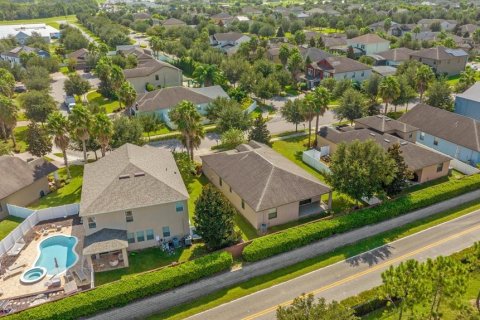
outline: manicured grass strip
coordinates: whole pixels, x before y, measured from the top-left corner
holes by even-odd
[[[275,271],[266,275],[260,276],[229,288],[218,291],[196,300],[193,302],[175,307],[151,317],[150,320],[163,319],[173,320],[182,319],[194,315],[247,295],[289,280],[349,258],[375,248],[454,219],[480,209],[480,199],[460,206],[411,223],[395,229],[360,241],[355,244],[342,247],[323,255],[303,261],[292,266]]]
[[[24,219],[13,216],[7,216],[6,218],[0,221],[0,240],[4,239],[8,234],[20,224],[23,220]]]
[[[337,217],[330,220],[324,220],[292,228],[256,239],[248,246],[243,250],[243,258],[247,261],[258,261],[274,255],[289,251],[336,234],[343,233],[364,226],[387,220],[439,202],[444,201],[480,188],[480,176],[479,174],[453,180],[401,196],[393,200],[387,201],[377,206],[356,211],[349,214]]]
[[[160,293],[165,291],[229,269],[233,263],[232,256],[228,253],[222,252],[213,254],[173,267],[167,267],[163,269],[147,273],[136,275],[122,279],[118,281],[56,301],[44,304],[10,316],[9,319],[22,319],[51,320],[63,319],[65,320],[82,318],[113,308],[123,306],[135,300],[143,298]]]
[[[120,105],[118,100],[111,100],[107,98],[106,98],[100,93],[96,91],[91,92],[87,94],[87,99],[89,103],[100,107],[105,108],[105,111],[107,114],[112,113],[116,111],[120,108]]]
[[[0,21],[0,25],[6,25],[27,24],[37,24],[44,23],[51,26],[55,27],[58,25],[58,21],[62,21],[73,22],[77,21],[77,19],[75,15],[69,15],[67,16],[60,16],[44,18],[32,19],[12,20],[8,20]]]

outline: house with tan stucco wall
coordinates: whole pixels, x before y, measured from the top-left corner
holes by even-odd
[[[48,175],[58,169],[55,165],[41,158],[27,162],[17,157],[11,156],[0,156],[0,219],[4,218],[8,215],[7,204],[22,206],[26,206],[36,201],[50,192],[49,186]]]
[[[142,147],[130,144],[125,144],[98,161],[85,165],[84,176],[80,206],[80,217],[82,218],[86,236],[83,254],[95,260],[116,251],[122,252],[125,260],[127,251],[143,249],[171,241],[179,241],[190,234],[190,228],[188,214],[188,193],[171,152],[166,150],[149,147]]]
[[[226,197],[243,216],[248,220],[250,224],[258,230],[264,231],[269,227],[282,224],[324,211],[331,208],[331,189],[298,166],[269,147],[254,141],[240,145],[237,149],[204,156],[201,157],[203,172],[209,179]]]

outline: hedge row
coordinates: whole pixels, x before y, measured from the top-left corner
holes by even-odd
[[[232,255],[226,252],[221,252],[205,256],[182,264],[174,267],[169,267],[156,271],[131,276],[96,288],[92,290],[81,293],[53,302],[41,305],[10,316],[9,319],[46,319],[50,320],[67,319],[77,319],[83,317],[90,316],[99,312],[113,308],[123,306],[137,299],[144,298],[197,280],[201,278],[210,276],[221,271],[229,269],[233,263]]]
[[[328,237],[367,225],[376,223],[443,201],[480,188],[480,175],[478,174],[459,179],[453,180],[417,191],[386,202],[378,206],[357,211],[353,213],[329,220],[320,221],[288,229],[284,231],[258,238],[245,248],[243,252],[243,258],[247,261],[258,261],[274,255],[289,251],[294,249]]]

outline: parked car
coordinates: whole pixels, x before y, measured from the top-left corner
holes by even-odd
[[[75,98],[72,96],[66,96],[64,103],[65,106],[68,112],[71,112],[71,109],[76,105]]]

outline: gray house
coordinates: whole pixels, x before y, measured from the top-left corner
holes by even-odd
[[[477,82],[471,87],[463,93],[457,95],[455,99],[455,113],[468,117],[473,118],[480,121],[480,82]]]

